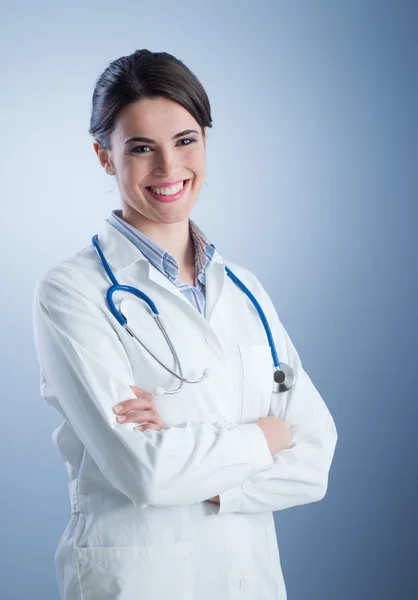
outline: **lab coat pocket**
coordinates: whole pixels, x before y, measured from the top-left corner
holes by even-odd
[[[273,386],[273,363],[269,345],[260,345],[238,344],[242,370],[241,379],[242,383],[241,406],[241,421],[244,423],[252,422],[268,415],[270,405]]]
[[[169,597],[193,600],[191,550],[190,542],[180,542],[162,545],[94,547],[74,547],[79,583],[84,600],[138,600],[165,600]]]

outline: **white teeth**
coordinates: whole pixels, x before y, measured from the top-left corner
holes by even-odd
[[[183,187],[183,182],[180,182],[180,183],[174,186],[170,187],[165,187],[161,188],[157,187],[152,187],[150,186],[151,191],[158,194],[163,195],[173,195],[179,192]]]

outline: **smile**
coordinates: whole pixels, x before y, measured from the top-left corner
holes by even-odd
[[[153,198],[161,202],[172,202],[181,199],[185,193],[188,187],[189,179],[187,179],[174,186],[162,188],[154,187],[146,187],[148,194]]]

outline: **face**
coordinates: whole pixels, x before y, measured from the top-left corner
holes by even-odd
[[[164,97],[142,99],[125,107],[118,115],[111,138],[111,149],[105,151],[96,141],[93,145],[101,163],[109,174],[115,174],[118,183],[121,199],[123,218],[134,225],[149,221],[170,224],[186,220],[195,203],[204,182],[206,167],[206,144],[199,125],[192,115],[180,104]],[[167,194],[175,191],[173,187],[183,184],[185,188],[174,194]],[[150,186],[158,189],[150,190]]]

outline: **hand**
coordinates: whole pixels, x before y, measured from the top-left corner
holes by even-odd
[[[137,423],[147,423],[133,428],[143,431],[147,429],[161,430],[162,429],[168,429],[161,419],[157,411],[152,393],[144,391],[136,386],[130,386],[137,397],[136,399],[130,399],[119,403],[117,406],[123,406],[122,410],[116,411],[116,406],[112,409],[118,416],[116,419],[118,423],[126,423],[130,422]],[[119,419],[121,415],[125,417],[124,421]]]
[[[220,499],[219,495],[214,497],[213,497],[207,500],[208,501],[212,502],[220,504],[218,503],[220,503]]]
[[[266,438],[272,456],[284,449],[289,449],[292,445],[292,438],[290,432],[286,423],[274,415],[262,418],[255,422],[262,430]]]

